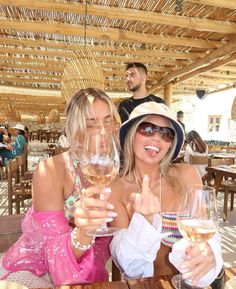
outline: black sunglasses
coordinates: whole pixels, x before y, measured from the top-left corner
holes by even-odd
[[[161,127],[155,124],[148,122],[144,122],[140,123],[137,129],[137,133],[138,133],[141,135],[148,137],[155,135],[157,133],[162,137],[160,138],[166,142],[170,142],[174,139],[175,133],[175,132],[172,128],[168,127]]]

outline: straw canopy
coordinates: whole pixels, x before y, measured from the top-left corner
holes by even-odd
[[[196,90],[204,90],[208,93],[224,88],[232,88],[236,84],[236,1],[232,0],[223,1],[219,0],[157,0],[122,1],[112,0],[96,0],[76,1],[62,0],[58,1],[48,0],[41,1],[35,0],[14,1],[0,0],[0,51],[1,55],[0,86],[0,104],[14,103],[16,110],[25,115],[28,112],[36,116],[41,110],[47,114],[54,108],[62,114],[65,110],[65,100],[71,97],[75,89],[88,85],[102,87],[103,80],[105,92],[111,92],[115,95],[128,91],[125,81],[125,67],[128,62],[141,62],[147,65],[148,71],[147,87],[149,91],[164,97],[165,92],[172,92],[170,102],[178,98],[196,94]],[[83,50],[86,37],[86,51]]]

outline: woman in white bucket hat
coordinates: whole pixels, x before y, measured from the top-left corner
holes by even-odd
[[[6,148],[0,150],[0,155],[3,159],[4,160],[4,164],[7,165],[8,160],[13,159],[17,156],[21,155],[23,152],[25,144],[26,146],[27,140],[25,136],[25,129],[24,125],[18,123],[12,128],[15,129],[16,138],[13,144],[10,144],[6,146]]]
[[[185,273],[190,271],[192,281],[204,286],[209,285],[218,275],[222,268],[223,262],[221,254],[220,238],[217,233],[206,246],[206,252],[202,252],[196,247],[188,247],[189,243],[182,237],[177,228],[176,215],[178,204],[186,186],[193,184],[201,184],[201,180],[195,169],[187,164],[175,164],[171,162],[177,158],[184,141],[184,133],[182,128],[166,105],[153,102],[148,102],[139,105],[131,113],[128,120],[121,125],[120,132],[120,142],[123,153],[123,166],[120,178],[112,184],[112,190],[111,201],[115,206],[118,215],[113,221],[111,225],[122,229],[115,234],[111,243],[110,248],[113,259],[122,272],[129,278],[149,277],[155,275],[165,275],[174,274],[182,269],[176,262],[176,252],[179,256],[184,258]],[[160,233],[171,232],[168,236],[164,234]]]

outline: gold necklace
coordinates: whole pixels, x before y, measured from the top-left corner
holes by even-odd
[[[160,172],[159,181],[159,195],[160,209],[160,213],[161,211],[162,195],[162,176]],[[137,176],[135,170],[133,170],[134,179],[137,187],[139,191],[140,194],[142,192],[140,184],[139,184]],[[158,183],[151,188],[150,189],[151,192],[158,184]]]

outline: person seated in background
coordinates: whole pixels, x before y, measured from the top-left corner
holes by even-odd
[[[14,159],[15,157],[21,155],[23,152],[25,144],[26,146],[27,141],[25,137],[25,126],[19,123],[13,127],[15,131],[16,138],[13,144],[9,144],[4,148],[0,150],[0,155],[2,158],[4,162],[5,166],[7,166],[7,164],[10,159]]]
[[[103,91],[93,88],[79,90],[69,101],[66,110],[66,134],[71,148],[65,152],[41,161],[33,175],[32,190],[32,206],[28,211],[22,223],[23,234],[18,240],[4,255],[0,261],[0,279],[5,279],[20,283],[29,288],[46,288],[59,285],[75,284],[108,281],[108,275],[105,266],[110,256],[109,245],[111,238],[107,237],[94,238],[85,233],[90,229],[97,229],[108,218],[115,217],[114,207],[106,201],[111,192],[109,188],[92,187],[82,174],[79,161],[85,134],[87,130],[100,125],[111,129],[116,128],[120,118],[114,105],[110,99]],[[99,200],[97,195],[102,193],[107,198]]]
[[[10,143],[11,139],[11,135],[8,132],[8,130],[6,126],[4,125],[0,125],[0,148],[2,147],[6,148],[8,143]]]
[[[190,158],[191,154],[193,156],[207,156],[208,154],[208,147],[197,131],[193,130],[192,130],[188,133],[187,140],[187,144],[185,150],[184,162],[189,163]],[[198,171],[200,176],[203,177],[205,174],[206,176],[206,170],[205,170],[208,164],[193,164],[193,165],[197,170]]]
[[[124,161],[120,178],[116,179],[111,185],[112,193],[110,199],[118,215],[110,225],[121,229],[113,236],[110,247],[112,258],[127,278],[136,278],[149,277],[155,275],[170,275],[181,271],[197,285],[207,286],[217,277],[223,266],[220,237],[217,232],[204,246],[204,251],[196,244],[192,244],[182,237],[178,229],[176,220],[178,208],[185,195],[187,187],[192,184],[202,184],[201,179],[193,167],[185,163],[177,164],[172,164],[173,160],[177,158],[184,142],[184,130],[166,105],[153,102],[148,102],[138,105],[131,113],[128,120],[121,125],[119,136],[121,148],[124,155]],[[167,233],[170,235],[161,237],[161,233]]]

